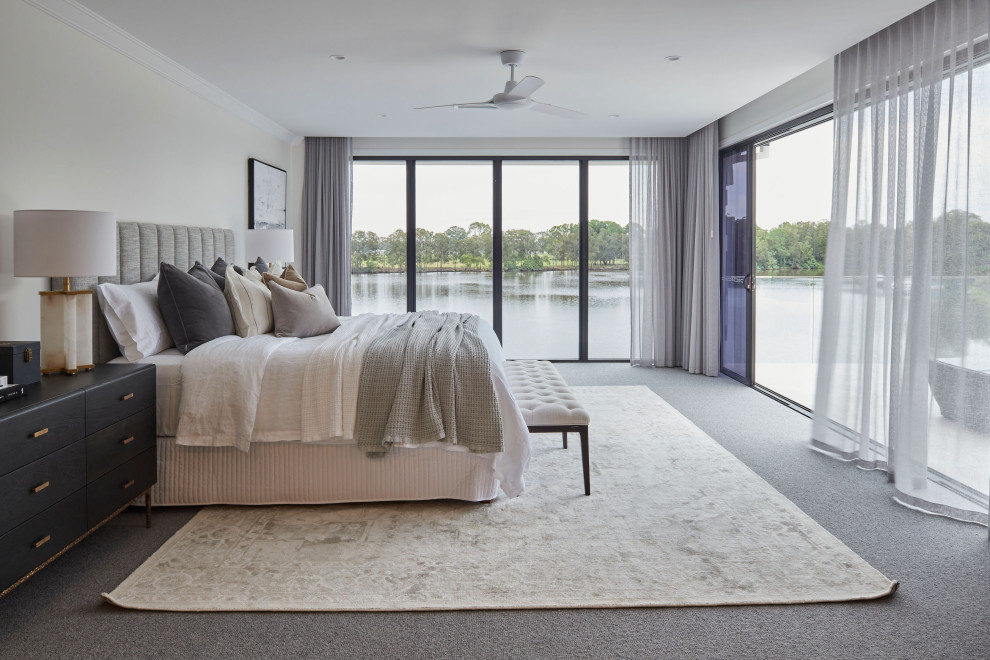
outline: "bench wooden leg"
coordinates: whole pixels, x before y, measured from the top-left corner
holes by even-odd
[[[585,495],[589,497],[591,493],[590,484],[590,471],[589,450],[588,427],[586,426],[579,430],[581,442],[582,460],[585,491]]]
[[[565,430],[563,433],[562,431],[563,443],[563,448],[566,449],[568,448],[567,437],[567,433]]]
[[[146,525],[146,528],[151,528],[151,509],[150,492],[145,494]]]

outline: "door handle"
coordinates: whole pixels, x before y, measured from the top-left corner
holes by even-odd
[[[752,292],[754,289],[755,282],[752,274],[747,274],[744,279],[744,288],[748,291]]]

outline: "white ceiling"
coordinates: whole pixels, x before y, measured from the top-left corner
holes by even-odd
[[[518,0],[81,0],[77,2],[296,135],[343,135],[357,137],[563,137],[683,136],[726,114],[927,4],[930,0]],[[412,110],[417,106],[486,100],[502,88],[509,72],[497,59],[502,49],[522,49],[529,54],[518,75],[536,75],[546,80],[535,99],[589,113],[586,119],[568,120],[527,111]],[[331,61],[330,54],[346,54],[345,61]],[[679,54],[682,60],[670,63],[663,58]]]

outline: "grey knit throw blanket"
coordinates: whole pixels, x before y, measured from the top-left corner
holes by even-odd
[[[394,443],[418,444],[441,440],[463,446],[474,452],[487,453],[503,451],[503,427],[492,380],[489,354],[477,332],[479,317],[474,314],[427,312],[409,313],[402,322],[372,342],[364,355],[358,396],[355,436],[358,447],[372,455],[385,455]]]

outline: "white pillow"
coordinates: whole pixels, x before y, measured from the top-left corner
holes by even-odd
[[[238,275],[231,264],[226,270],[224,292],[237,333],[241,338],[271,332],[274,327],[271,298],[271,292],[261,282],[251,277]]]
[[[245,271],[244,276],[253,281],[260,283],[264,285],[263,278],[263,274],[258,271],[255,267],[249,265],[249,268]]]
[[[130,362],[156,354],[175,345],[160,313],[157,293],[158,275],[151,281],[128,285],[123,285],[107,283],[98,285],[96,290],[99,303],[107,320],[109,328],[117,343],[123,356]]]

